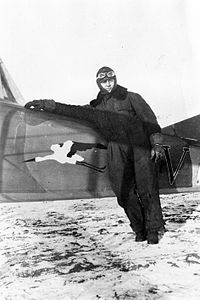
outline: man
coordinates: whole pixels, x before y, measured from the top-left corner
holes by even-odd
[[[125,88],[118,85],[115,73],[110,67],[103,67],[97,72],[96,81],[100,90],[96,99],[90,102],[90,105],[84,106],[69,105],[58,103],[53,100],[35,100],[26,104],[25,108],[39,109],[80,119],[84,119],[94,123],[104,136],[108,143],[108,168],[111,185],[119,204],[124,210],[130,221],[130,225],[132,229],[136,234],[135,241],[139,242],[147,240],[148,244],[157,244],[159,241],[159,235],[164,233],[164,224],[160,202],[156,169],[156,162],[163,154],[161,129],[152,110],[139,94],[130,92]]]

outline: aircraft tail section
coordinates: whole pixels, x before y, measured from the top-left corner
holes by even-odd
[[[8,72],[3,62],[0,57],[0,100],[2,100],[6,102],[18,103],[19,104],[24,105],[25,101],[19,90]]]

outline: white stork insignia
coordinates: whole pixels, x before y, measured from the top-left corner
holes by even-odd
[[[102,167],[98,167],[89,163],[85,162],[83,157],[77,154],[76,153],[77,150],[82,151],[84,151],[88,149],[95,148],[105,149],[107,148],[103,145],[99,144],[91,144],[74,142],[69,140],[63,143],[51,145],[50,149],[54,152],[53,153],[42,157],[38,156],[34,158],[27,160],[23,162],[40,162],[48,160],[54,160],[62,164],[68,163],[69,164],[75,164],[84,166],[92,169],[99,172],[104,172],[106,167],[106,166]]]

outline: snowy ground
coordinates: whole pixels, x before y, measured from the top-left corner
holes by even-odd
[[[134,242],[134,235],[131,231],[126,217],[114,198],[109,199],[62,201],[35,203],[0,204],[0,226],[1,230],[0,243],[0,300],[93,300],[98,299],[105,300],[140,299],[200,300],[200,194],[181,194],[175,195],[162,196],[162,205],[168,231],[158,245],[149,245],[145,242],[139,243]]]

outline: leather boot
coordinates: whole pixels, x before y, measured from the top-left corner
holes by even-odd
[[[147,243],[150,244],[158,244],[159,240],[158,233],[158,231],[151,231],[153,232],[149,232],[147,235]]]
[[[138,242],[142,242],[146,240],[147,240],[146,231],[138,231],[140,232],[136,232],[136,234],[135,241]]]

